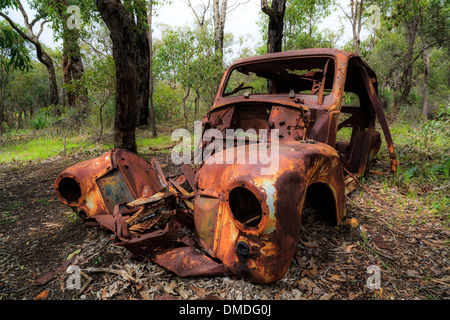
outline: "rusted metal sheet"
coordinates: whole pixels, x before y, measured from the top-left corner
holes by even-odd
[[[391,162],[391,170],[395,172],[397,164],[392,138],[377,96],[376,75],[363,60],[351,53],[333,49],[306,49],[243,59],[233,64],[225,71],[212,107],[202,122],[204,136],[212,129],[221,134],[221,138],[201,140],[199,146],[204,160],[194,168],[187,164],[182,166],[180,176],[166,179],[157,160],[147,161],[124,150],[113,150],[101,157],[83,162],[67,169],[58,176],[55,182],[55,190],[62,202],[70,206],[90,225],[98,225],[115,232],[114,244],[126,247],[134,256],[150,255],[154,261],[180,276],[234,274],[254,283],[269,283],[281,279],[288,269],[295,252],[300,235],[301,212],[304,207],[311,207],[328,218],[332,223],[338,224],[345,218],[345,195],[356,187],[358,177],[368,174],[371,162],[376,157],[381,145],[381,136],[375,125],[378,119],[386,139]],[[228,130],[244,132],[229,139]],[[351,129],[349,136],[340,137],[339,131]],[[352,104],[348,105],[347,94],[353,94]],[[274,158],[261,158],[261,150]],[[220,144],[224,149],[216,149]]]
[[[221,263],[216,262],[202,253],[192,246],[182,247],[164,249],[154,254],[153,261],[161,266],[171,271],[180,277],[203,276],[219,276],[230,274],[227,268]]]

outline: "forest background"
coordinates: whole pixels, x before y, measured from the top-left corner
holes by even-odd
[[[182,0],[177,1],[61,0],[30,1],[0,0],[0,163],[7,164],[34,162],[77,153],[94,154],[116,147],[139,152],[150,149],[168,153],[173,143],[170,138],[172,130],[182,127],[192,130],[194,121],[205,115],[212,104],[218,84],[225,68],[236,59],[270,52],[319,47],[330,47],[352,51],[362,56],[376,72],[380,83],[379,96],[389,120],[401,165],[396,178],[403,183],[448,183],[450,167],[449,150],[450,21],[448,0],[276,0],[272,1]],[[273,37],[275,28],[282,31]]]

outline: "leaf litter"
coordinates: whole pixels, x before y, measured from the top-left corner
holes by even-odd
[[[426,210],[417,215],[417,208],[423,206],[419,201],[407,198],[394,186],[387,190],[376,176],[365,183],[367,190],[361,189],[348,196],[346,205],[347,217],[340,226],[330,226],[316,213],[305,210],[302,214],[301,234],[295,255],[286,276],[278,282],[267,285],[253,284],[234,276],[180,278],[145,258],[138,260],[131,259],[124,248],[112,245],[112,234],[102,229],[92,228],[85,229],[80,223],[61,218],[67,216],[66,208],[53,201],[48,203],[56,212],[49,212],[47,219],[40,224],[46,227],[40,229],[33,225],[33,220],[14,221],[0,229],[0,260],[4,266],[0,284],[0,299],[70,299],[99,300],[137,299],[142,300],[175,299],[189,300],[214,299],[241,300],[310,300],[449,299],[450,270],[448,262],[448,249],[449,230],[446,224],[448,213],[439,216]],[[67,285],[70,274],[61,271],[43,287],[31,285],[31,280],[65,260],[69,255],[72,259],[71,264],[79,267],[82,273],[82,290],[70,290]],[[38,255],[38,247],[28,250],[34,240],[26,238],[25,234],[35,237],[37,232],[50,233],[39,243],[43,250],[56,246],[51,240],[59,237],[57,225],[70,226],[68,238],[62,240],[70,246],[52,258],[53,265]],[[382,286],[378,289],[369,289],[367,285],[370,274],[366,270],[371,266],[379,266]],[[22,227],[32,231],[15,238],[12,223],[15,228]],[[405,200],[402,209],[396,206],[396,198]],[[36,260],[33,265],[25,263],[25,256]],[[45,170],[33,170],[34,177],[44,174]],[[18,195],[11,192],[7,201]],[[60,218],[51,220],[49,216],[58,216],[58,211]],[[16,277],[24,273],[22,282]],[[15,251],[6,250],[16,245]],[[164,164],[165,159],[157,159]],[[3,172],[2,177],[7,176],[7,172]],[[15,179],[5,179],[6,183]],[[38,193],[43,188],[35,188]],[[72,239],[77,234],[79,240]]]

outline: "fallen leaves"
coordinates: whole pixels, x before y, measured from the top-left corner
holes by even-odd
[[[359,221],[355,218],[351,218],[349,219],[345,219],[344,224],[345,225],[347,225],[353,228],[357,228],[359,225]]]
[[[304,246],[308,248],[317,248],[320,246],[316,243],[311,241],[312,242],[301,242],[303,245]]]
[[[44,242],[34,247],[34,236],[43,231],[54,234],[60,229],[67,226],[65,221],[48,219],[42,220],[35,224],[20,220],[32,233],[22,238],[22,245],[14,252],[7,250],[17,239],[17,235],[2,229],[0,260],[6,267],[0,274],[3,288],[13,288],[11,296],[15,298],[38,299],[140,299],[144,300],[169,299],[197,300],[208,299],[251,300],[277,299],[281,300],[296,299],[329,300],[412,299],[448,298],[450,282],[448,263],[448,230],[442,227],[442,222],[433,210],[423,210],[420,216],[414,211],[421,204],[417,201],[407,200],[393,188],[381,192],[384,186],[376,181],[370,181],[370,188],[383,197],[392,197],[384,202],[393,204],[390,208],[365,192],[351,194],[347,205],[347,217],[339,227],[324,224],[318,219],[312,218],[302,225],[299,245],[286,276],[278,282],[268,285],[254,285],[234,276],[181,278],[162,268],[145,260],[139,261],[128,259],[124,250],[111,244],[110,237],[104,230],[87,229],[88,236],[82,246],[70,246],[60,250],[61,257],[50,265],[48,260],[41,259],[41,265],[26,265],[24,251],[29,257],[38,256],[39,248],[44,247]],[[13,287],[14,281],[28,269],[33,269],[34,276],[51,269],[66,257],[73,258],[71,263],[80,267],[89,278],[82,276],[81,290],[68,290],[65,282],[68,275],[64,273],[66,266],[46,278],[45,286],[28,286],[33,290],[20,290],[24,285]],[[381,271],[381,289],[368,289],[366,284],[369,276],[366,271],[370,265],[378,265]],[[399,211],[395,198],[406,201],[404,212]],[[62,217],[72,213],[62,206],[59,212]],[[30,274],[23,279],[34,279]],[[102,264],[96,263],[100,257]]]
[[[200,287],[194,286],[195,285],[190,285],[189,287],[195,294],[197,296],[201,299],[202,299],[206,296],[207,292],[206,290]]]
[[[50,290],[46,289],[44,290],[37,295],[34,299],[35,300],[42,300],[47,298],[49,294]]]
[[[327,279],[327,280],[332,281],[346,282],[347,281],[339,276],[339,275],[334,274],[330,275]]]

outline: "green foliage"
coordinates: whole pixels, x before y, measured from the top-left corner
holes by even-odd
[[[31,0],[29,2],[31,8],[37,11],[37,17],[43,18],[52,22],[51,26],[54,32],[55,39],[57,40],[79,32],[84,36],[90,33],[90,24],[100,21],[96,6],[95,1],[87,0]],[[80,14],[79,16],[81,25],[79,29],[71,29],[67,27],[69,19],[74,13],[67,10],[72,5],[77,6],[80,10]]]
[[[156,79],[164,82],[167,86],[157,84],[155,95],[155,107],[157,114],[174,111],[174,107],[178,106],[183,108],[182,112],[186,122],[188,117],[187,109],[194,109],[185,101],[190,94],[195,95],[204,101],[204,104],[209,106],[212,102],[219,82],[223,72],[222,59],[220,55],[215,52],[212,32],[206,28],[193,28],[187,27],[167,28],[162,33],[161,40],[155,42],[154,47],[153,72]],[[169,98],[169,101],[177,100],[179,102],[172,107],[163,109],[159,108],[168,104],[161,100],[160,95]],[[166,93],[170,88],[173,92],[171,95]],[[180,99],[180,85],[183,93]]]
[[[6,8],[16,9],[18,8],[18,4],[17,1],[11,0],[0,0],[0,9],[8,9]]]
[[[401,163],[398,169],[395,184],[403,188],[408,188],[411,184],[421,186],[426,185],[430,185],[434,188],[439,188],[450,180],[450,123],[448,119],[440,119],[424,121],[417,123],[417,120],[413,120],[408,119],[399,119],[397,123],[391,125],[391,133],[394,139],[398,159]]]
[[[180,113],[180,108],[184,94],[183,90],[180,85],[174,89],[165,81],[158,81],[155,86],[154,91],[154,97],[153,99],[156,115],[157,120],[162,123],[168,123],[166,122],[172,120]]]
[[[327,0],[287,0],[284,18],[283,37],[283,51],[309,48],[322,47],[334,47],[338,38],[342,35],[343,30],[330,30],[320,31],[317,25],[326,17],[330,14],[333,1]],[[258,24],[261,31],[263,42],[267,44],[268,16],[260,11]],[[260,50],[259,54],[266,53]]]
[[[10,69],[8,68],[23,70],[29,70],[31,66],[31,60],[28,49],[25,44],[24,40],[8,23],[4,21],[0,21],[0,62],[2,66],[2,69]]]
[[[48,126],[48,122],[46,119],[44,114],[40,113],[35,118],[30,120],[30,123],[33,129],[38,130],[43,129]]]
[[[40,109],[40,107],[48,105],[50,101],[48,89],[47,70],[42,64],[32,60],[32,69],[27,72],[21,72],[17,71],[13,73],[10,85],[10,90],[8,94],[10,97],[14,92],[21,92],[16,97],[16,101],[23,109],[30,110]]]
[[[448,100],[450,96],[450,88],[449,84],[448,79],[450,79],[450,57],[447,50],[443,49],[433,49],[430,53],[430,76],[428,82],[428,87],[430,95],[435,102],[439,105],[448,105]]]

